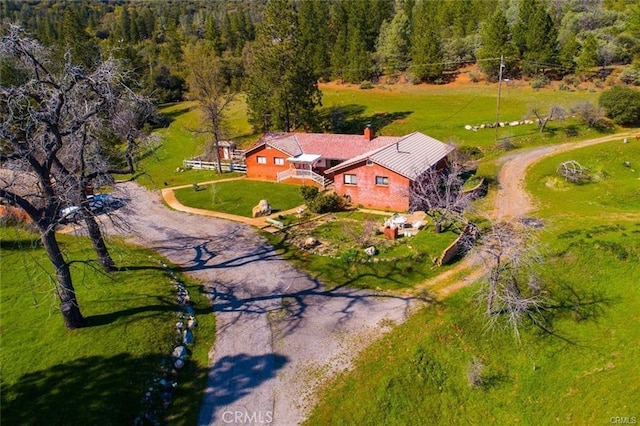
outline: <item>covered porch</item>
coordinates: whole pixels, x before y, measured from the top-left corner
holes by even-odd
[[[313,170],[315,165],[323,158],[318,154],[301,154],[299,155],[290,157],[285,160],[290,164],[289,169],[277,173],[277,182],[280,182],[289,179],[311,180],[325,189],[327,183],[325,177]]]

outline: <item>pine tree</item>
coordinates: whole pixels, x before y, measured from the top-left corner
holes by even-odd
[[[595,37],[592,33],[589,33],[586,38],[582,45],[580,52],[576,60],[576,71],[583,74],[588,72],[589,70],[598,65],[598,45],[597,41]]]
[[[565,72],[570,73],[574,71],[576,66],[576,59],[580,51],[580,44],[574,34],[570,34],[562,45],[559,54],[558,58],[560,63],[563,67]]]
[[[529,20],[527,29],[524,34],[525,50],[523,54],[523,64],[522,69],[524,75],[533,75],[556,63],[558,54],[557,39],[557,31],[550,16],[542,6],[538,6]]]
[[[530,21],[536,10],[539,6],[536,0],[520,0],[518,7],[518,17],[513,27],[512,34],[512,40],[518,51],[519,57],[521,58],[527,49],[526,40],[528,31],[530,27]]]
[[[406,69],[408,59],[410,30],[410,24],[407,16],[404,10],[400,7],[398,7],[395,15],[391,21],[384,21],[381,27],[376,50],[377,56],[386,74],[391,74]]]
[[[305,58],[309,60],[311,64],[315,75],[319,78],[329,79],[330,75],[330,68],[328,31],[329,11],[327,2],[320,2],[313,0],[302,0],[299,4],[299,36],[300,48]]]
[[[493,81],[497,80],[500,69],[500,57],[503,56],[505,65],[504,72],[508,74],[517,58],[517,51],[514,45],[512,44],[506,17],[502,9],[498,8],[490,19],[484,23],[481,33],[481,47],[478,49],[477,56],[480,68],[487,76],[489,80]]]
[[[441,77],[445,67],[443,61],[444,58],[439,30],[430,18],[437,13],[437,4],[425,1],[416,4],[416,10],[414,11],[411,38],[411,54],[412,58],[411,71],[414,78],[418,81],[435,81]]]
[[[62,57],[68,51],[71,56],[71,60],[75,63],[83,66],[87,69],[92,68],[100,59],[100,47],[94,38],[85,31],[77,15],[72,10],[67,9],[64,15],[60,32],[60,39],[58,43],[59,49],[59,53]]]
[[[330,27],[334,29],[333,40],[334,40],[330,58],[332,73],[335,78],[344,79],[344,73],[347,66],[348,36],[348,14],[345,5],[347,0],[336,0],[332,5],[331,22]]]
[[[313,127],[315,106],[320,105],[321,93],[318,88],[316,79],[309,63],[302,58],[297,37],[297,14],[290,0],[271,0],[267,5],[263,20],[257,29],[257,36],[254,48],[254,54],[250,70],[247,93],[248,114],[250,122],[255,129],[270,130],[283,130],[287,132],[299,128]]]

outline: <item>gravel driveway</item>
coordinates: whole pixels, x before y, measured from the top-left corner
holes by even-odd
[[[133,183],[127,183],[119,187],[131,201],[122,211],[129,217],[131,229],[119,232],[130,235],[133,242],[155,250],[204,283],[213,296],[213,307],[217,320],[216,342],[210,356],[212,366],[199,418],[199,424],[271,424],[288,426],[300,423],[313,405],[314,389],[327,378],[349,366],[356,353],[389,328],[390,324],[404,321],[417,301],[409,297],[391,296],[345,288],[328,291],[318,282],[279,257],[268,243],[251,227],[215,218],[192,215],[170,210],[161,202],[159,193],[152,193]]]

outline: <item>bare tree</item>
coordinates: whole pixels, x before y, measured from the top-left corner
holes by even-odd
[[[23,209],[38,228],[44,248],[55,269],[57,283],[56,287],[66,328],[77,328],[86,325],[77,300],[68,263],[65,259],[56,238],[55,228],[59,221],[58,213],[61,207],[68,205],[86,206],[86,184],[88,165],[87,147],[98,148],[93,134],[99,123],[111,116],[119,95],[117,90],[119,75],[117,65],[113,60],[106,61],[90,72],[71,64],[68,58],[58,69],[49,59],[47,50],[37,42],[28,38],[18,26],[9,26],[0,44],[1,59],[20,71],[20,78],[10,84],[0,86],[0,158],[5,177],[0,182],[0,196],[10,203]],[[98,164],[99,155],[93,163]]]
[[[579,103],[575,104],[571,109],[571,113],[576,115],[577,118],[586,124],[589,128],[596,127],[603,127],[606,123],[605,114],[603,109],[591,103],[591,102],[586,101]]]
[[[549,113],[545,115],[540,108],[536,107],[532,108],[531,111],[536,117],[536,121],[538,125],[540,133],[543,133],[550,120],[565,119],[565,112],[563,108],[557,105],[552,105],[549,110]]]
[[[206,43],[199,43],[190,47],[185,54],[185,64],[188,70],[187,81],[189,89],[188,96],[197,102],[200,109],[204,114],[204,124],[201,132],[211,134],[213,139],[207,150],[209,153],[213,151],[218,173],[222,173],[222,169],[219,152],[219,143],[222,139],[224,114],[235,97],[231,82],[231,71],[222,58],[214,56],[213,49],[207,48]]]
[[[139,96],[129,90],[126,86],[120,85],[115,101],[108,115],[87,120],[80,131],[70,135],[69,141],[62,149],[61,161],[56,163],[56,174],[60,174],[68,183],[67,187],[75,190],[75,196],[70,201],[72,205],[79,206],[82,219],[85,224],[100,264],[105,271],[110,272],[116,270],[116,266],[110,254],[95,216],[97,207],[89,195],[87,189],[90,185],[94,187],[111,186],[115,184],[114,175],[132,174],[136,172],[136,161],[139,143],[147,134],[142,130],[147,119],[155,115],[155,108],[148,99]],[[105,152],[105,141],[111,134],[119,141],[123,141],[124,147],[117,146],[114,150],[117,154]]]
[[[435,232],[440,233],[446,225],[459,224],[463,227],[467,222],[463,214],[474,198],[473,194],[463,190],[464,181],[462,167],[457,163],[452,163],[450,167],[439,170],[431,168],[412,183],[410,190],[410,209],[414,211],[423,210],[434,221]]]
[[[510,223],[494,223],[489,231],[483,235],[477,250],[478,255],[488,269],[480,295],[485,305],[485,310],[489,325],[493,326],[503,320],[519,340],[520,327],[525,319],[529,319],[535,324],[544,328],[544,317],[540,314],[544,307],[544,293],[540,279],[535,270],[542,263],[542,257],[539,252],[539,246],[530,228]]]

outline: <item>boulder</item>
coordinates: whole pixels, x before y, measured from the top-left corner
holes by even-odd
[[[188,354],[187,350],[185,346],[178,346],[174,348],[172,355],[175,358],[179,359],[183,359],[187,358]]]
[[[268,202],[267,200],[263,199],[252,209],[252,217],[257,218],[255,217],[267,216],[271,214],[271,207]]]
[[[377,251],[376,247],[372,246],[365,248],[365,253],[369,256],[374,256],[377,252]]]
[[[304,244],[303,243],[304,248],[311,248],[315,247],[318,243],[317,239],[316,239],[312,237],[309,237],[305,239]]]

